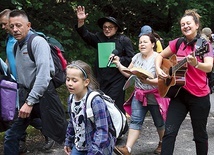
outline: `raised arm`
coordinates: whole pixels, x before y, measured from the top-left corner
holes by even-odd
[[[85,13],[85,7],[83,6],[78,6],[76,10],[78,21],[78,28],[84,25],[84,22],[88,15],[88,13]]]

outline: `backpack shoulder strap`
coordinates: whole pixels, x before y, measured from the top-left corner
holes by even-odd
[[[18,41],[16,41],[13,48],[14,58],[16,55],[17,48],[18,44]]]
[[[5,68],[4,65],[5,62],[0,58],[0,75],[4,75],[10,77],[11,77],[9,70],[9,67]]]
[[[70,117],[71,115],[71,105],[73,98],[73,94],[70,94],[67,100],[67,106],[68,104],[67,111]]]
[[[32,46],[31,48],[32,40],[38,35],[36,34],[32,34],[29,38],[27,42],[27,50],[30,58],[34,63],[35,61],[32,51]],[[16,53],[18,45],[18,41],[14,44],[13,53],[14,51],[14,56],[16,56]]]
[[[0,63],[0,75],[5,75],[5,73],[2,66],[2,63]]]
[[[100,92],[92,91],[88,93],[86,99],[86,112],[87,118],[89,118],[93,123],[94,121],[94,117],[93,110],[91,104],[92,106],[92,101],[94,98],[94,97],[98,96],[102,96],[98,93]]]
[[[36,34],[32,34],[29,38],[27,42],[27,48],[28,54],[30,58],[34,63],[35,61],[35,60],[32,50],[32,45],[31,47],[32,43],[32,40],[37,36],[39,35]]]
[[[185,38],[181,37],[177,40],[176,45],[176,54],[181,44],[184,40],[184,39]]]

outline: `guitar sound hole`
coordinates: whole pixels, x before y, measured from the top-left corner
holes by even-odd
[[[172,78],[167,78],[165,83],[168,87],[169,86],[172,80]]]
[[[170,67],[169,70],[169,76],[172,76],[172,67]]]

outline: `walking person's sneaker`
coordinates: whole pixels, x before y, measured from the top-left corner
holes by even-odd
[[[46,136],[45,137],[45,144],[43,148],[43,149],[48,150],[49,150],[54,146],[55,142],[54,140]]]
[[[154,151],[155,154],[160,154],[161,153],[162,143],[163,142],[159,142],[158,146]]]
[[[114,152],[115,154],[120,155],[131,155],[131,153],[129,152],[127,147],[126,146],[120,147],[116,147],[115,145]]]

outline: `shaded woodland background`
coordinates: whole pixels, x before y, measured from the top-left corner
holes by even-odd
[[[204,1],[198,0],[107,0],[103,1],[95,0],[79,0],[75,1],[67,0],[0,0],[0,11],[7,8],[12,9],[16,8],[25,10],[28,15],[34,29],[45,33],[46,34],[54,37],[61,42],[65,49],[65,56],[68,61],[79,59],[83,60],[92,65],[94,60],[95,50],[83,42],[75,30],[74,27],[77,22],[75,8],[79,5],[85,6],[86,10],[89,15],[86,22],[87,27],[93,32],[101,31],[97,24],[98,19],[104,16],[112,16],[121,21],[124,29],[124,33],[132,40],[135,51],[138,52],[138,35],[142,26],[146,24],[150,25],[164,40],[167,46],[169,40],[178,37],[182,35],[180,30],[179,21],[181,17],[186,9],[197,9],[199,14],[202,16],[201,23],[203,27],[208,26],[214,31],[214,4],[213,0],[208,0]],[[3,31],[0,31],[0,56],[5,60],[5,38],[7,34]],[[64,99],[67,94],[63,86],[60,91]]]
[[[213,0],[208,0],[204,1],[198,0],[107,0],[103,1],[95,0],[79,0],[75,1],[65,0],[1,0],[0,11],[7,8],[12,9],[18,8],[26,11],[32,24],[33,28],[46,34],[53,36],[62,43],[66,51],[65,55],[68,60],[75,59],[81,59],[93,65],[93,57],[95,50],[84,43],[75,31],[74,26],[77,21],[75,11],[76,5],[85,5],[86,11],[89,15],[87,19],[87,27],[92,31],[102,31],[97,25],[97,20],[104,16],[113,16],[121,21],[125,30],[124,33],[132,39],[136,53],[138,50],[138,36],[141,26],[145,24],[149,25],[164,38],[166,46],[170,39],[177,37],[181,35],[179,24],[178,22],[186,9],[197,9],[199,14],[202,16],[202,27],[209,26],[214,32],[214,4]],[[0,31],[0,56],[5,58],[5,32]]]

